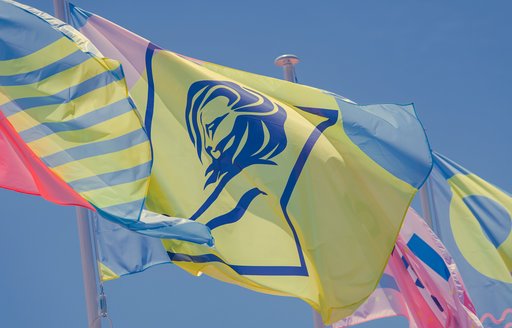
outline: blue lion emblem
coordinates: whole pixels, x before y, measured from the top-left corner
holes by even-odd
[[[213,183],[218,183],[223,186],[233,177],[247,167],[256,164],[275,165],[272,159],[286,148],[287,142],[284,125],[287,116],[284,109],[259,93],[231,82],[221,81],[199,81],[192,84],[187,94],[186,119],[187,127],[191,141],[195,145],[199,159],[203,162],[203,153],[208,156],[210,163],[205,172],[206,180],[204,188]]]
[[[256,91],[228,81],[219,81],[205,80],[193,83],[188,90],[185,112],[186,125],[190,139],[195,147],[198,158],[206,167],[204,190],[211,185],[213,189],[207,198],[189,219],[196,220],[215,202],[229,181],[245,169],[253,165],[277,165],[276,157],[287,148],[287,138],[284,126],[287,119],[287,113],[282,106]],[[297,232],[288,214],[287,209],[291,196],[310,153],[325,129],[336,124],[338,114],[336,110],[317,108],[295,107],[300,111],[323,118],[317,126],[313,129],[299,153],[289,172],[282,176],[285,190],[278,197],[282,216],[288,225],[296,246],[299,265],[289,266],[251,266],[228,263],[213,255],[197,256],[169,253],[170,258],[175,261],[223,262],[239,274],[256,275],[272,275],[305,276],[308,272]],[[266,196],[266,192],[255,186],[243,194],[232,209],[221,215],[210,219],[206,224],[212,230],[227,224],[231,224],[241,220],[255,198]]]

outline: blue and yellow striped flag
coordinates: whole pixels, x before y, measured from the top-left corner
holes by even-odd
[[[134,105],[129,96],[122,68],[119,62],[105,58],[78,31],[43,12],[11,1],[0,1],[0,111],[32,151],[56,175],[87,201],[104,217],[137,231],[161,237],[170,237],[198,242],[212,242],[207,228],[196,223],[182,225],[186,220],[176,220],[148,213],[141,214],[148,189],[152,162],[150,143]]]
[[[359,106],[329,92],[191,59],[160,48],[102,18],[72,6],[72,22],[105,53],[123,62],[127,68],[127,83],[151,137],[154,153],[154,163],[147,204],[150,210],[202,222],[211,229],[216,242],[214,248],[178,241],[164,241],[167,251],[173,263],[194,274],[202,272],[218,279],[258,291],[272,294],[299,297],[321,312],[324,322],[330,323],[350,314],[370,295],[378,283],[394,244],[409,204],[431,169],[431,156],[426,137],[412,106],[386,105]]]

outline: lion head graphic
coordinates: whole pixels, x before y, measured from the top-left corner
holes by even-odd
[[[258,164],[277,165],[272,159],[286,148],[287,142],[284,125],[287,115],[283,108],[258,92],[229,81],[221,81],[205,80],[193,83],[190,87],[187,96],[186,115],[186,123],[190,138],[196,149],[199,160],[207,166],[205,173],[206,180],[204,188],[213,183],[226,182],[244,169],[251,165]]]

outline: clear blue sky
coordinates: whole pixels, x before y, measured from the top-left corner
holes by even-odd
[[[303,59],[297,68],[299,82],[338,93],[361,103],[414,103],[426,129],[433,148],[508,191],[512,191],[512,152],[509,144],[512,139],[512,106],[510,100],[512,93],[512,3],[508,0],[441,1],[397,0],[248,1],[76,0],[78,6],[106,17],[166,48],[197,58],[269,76],[281,77],[281,71],[273,65],[273,58],[284,53],[294,53]],[[0,327],[27,327],[75,328],[87,327],[79,250],[74,209],[54,205],[39,198],[0,190],[3,217],[0,232]],[[312,327],[311,311],[305,303],[295,299],[264,295],[202,277],[193,277],[171,265],[165,265],[106,284],[110,313],[117,328],[204,328],[251,328]],[[405,321],[397,318],[368,324],[363,327],[406,327]],[[52,13],[52,0],[31,0],[23,2]]]

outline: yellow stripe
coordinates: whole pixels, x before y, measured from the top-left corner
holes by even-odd
[[[150,148],[149,147],[149,142],[145,142],[120,151],[98,156],[91,157],[76,161],[64,164],[53,169],[54,172],[66,181],[72,181],[118,170],[121,170],[145,163],[148,161]]]
[[[4,104],[9,102],[11,101],[9,97],[5,94],[3,92],[1,88],[0,89],[0,104]]]
[[[134,113],[130,111],[120,116],[101,123],[89,128],[77,131],[69,131],[51,134],[47,136],[29,143],[29,147],[40,157],[45,157],[64,150],[89,143],[110,140],[140,129],[141,128],[137,121],[133,119]]]
[[[148,178],[146,177],[138,180],[126,183],[85,192],[79,194],[87,200],[94,200],[94,205],[100,208],[108,207],[135,201],[141,199],[145,195]],[[125,195],[122,197],[119,195]],[[130,191],[134,191],[132,192],[128,193]]]
[[[55,62],[80,49],[66,37],[62,37],[62,38],[43,48],[26,56],[10,60],[0,60],[0,69],[1,75],[12,75],[30,72],[39,69]]]
[[[86,94],[78,98],[67,104],[50,105],[33,108],[9,116],[9,120],[19,133],[43,122],[63,122],[77,118],[94,110],[103,107],[127,97],[126,91],[115,84],[109,84],[103,88],[97,89]],[[1,92],[0,94],[0,102],[1,100]]]
[[[96,58],[91,58],[79,65],[54,75],[46,79],[30,84],[18,86],[10,86],[0,87],[0,91],[8,95],[12,99],[49,96],[49,95],[53,95],[71,87],[79,84],[95,76],[105,72],[105,67]],[[0,105],[4,103],[6,102],[0,102]],[[121,81],[124,85],[125,81]]]

